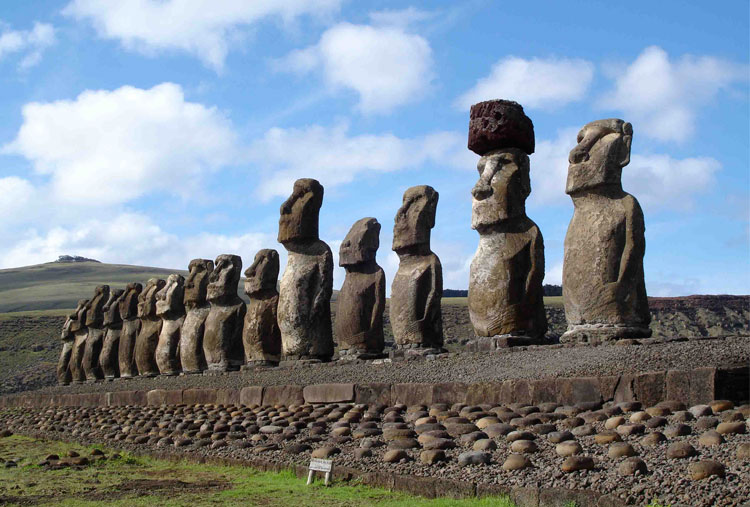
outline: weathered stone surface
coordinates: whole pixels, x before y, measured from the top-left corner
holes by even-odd
[[[690,443],[686,441],[676,442],[668,446],[666,453],[667,458],[674,459],[683,459],[691,457],[697,455],[697,451],[695,449]]]
[[[119,376],[119,365],[118,358],[119,344],[122,327],[122,319],[120,313],[120,303],[126,292],[122,289],[118,289],[110,292],[110,296],[103,309],[104,314],[103,323],[105,331],[102,348],[99,359],[100,366],[105,378],[111,379]]]
[[[86,380],[86,376],[83,367],[83,360],[88,332],[85,322],[90,300],[79,300],[76,317],[71,324],[70,330],[74,336],[71,353],[70,362],[69,361],[72,381],[79,383]]]
[[[91,300],[86,316],[86,324],[88,331],[82,365],[87,380],[92,381],[99,379],[103,379],[104,375],[99,365],[99,361],[104,339],[104,331],[103,327],[104,313],[103,308],[109,298],[110,288],[108,285],[101,285],[96,287],[94,296]]]
[[[281,334],[277,319],[277,311],[279,296],[276,286],[280,269],[278,251],[270,249],[264,249],[257,252],[253,263],[245,272],[246,279],[244,288],[245,292],[250,299],[245,317],[242,338],[245,356],[245,360],[248,364],[259,363],[278,364],[281,354]]]
[[[573,455],[566,458],[561,467],[563,471],[567,473],[582,470],[590,470],[594,468],[594,462],[593,458],[586,456]]]
[[[179,349],[181,334],[181,329],[185,319],[184,292],[184,286],[185,280],[183,276],[178,274],[171,274],[168,278],[166,284],[156,295],[156,315],[161,318],[162,324],[155,353],[155,357],[159,372],[163,375],[176,375],[182,370],[179,356]]]
[[[262,405],[282,405],[289,406],[295,404],[304,404],[303,386],[287,385],[282,386],[266,386],[263,390],[263,401]]]
[[[263,392],[264,388],[261,386],[249,386],[241,389],[240,393],[240,397],[239,404],[246,406],[260,406],[263,402]]]
[[[181,404],[183,392],[182,390],[174,390],[154,389],[146,393],[147,404],[151,406],[168,405],[174,405]]]
[[[138,374],[142,376],[155,376],[160,374],[155,355],[163,320],[156,315],[156,295],[166,284],[166,280],[155,278],[150,278],[138,299],[138,314],[141,324],[136,340],[134,353]]]
[[[430,186],[416,186],[406,190],[403,197],[403,204],[395,216],[392,248],[399,256],[400,261],[398,270],[393,280],[391,292],[390,316],[395,342],[398,347],[441,348],[443,344],[442,316],[440,303],[442,296],[442,267],[439,259],[430,249],[430,232],[434,225],[439,194]]]
[[[382,353],[384,345],[383,314],[385,307],[385,273],[376,261],[376,253],[379,246],[379,235],[381,227],[376,218],[362,218],[354,224],[341,245],[339,255],[339,265],[345,268],[346,276],[338,296],[337,305],[336,334],[340,350],[344,351],[377,354]]]
[[[379,404],[386,405],[386,406],[391,404],[391,384],[381,383],[371,383],[367,384],[359,384],[355,385],[355,402],[361,404],[375,405]]]
[[[491,100],[475,104],[471,107],[470,116],[468,144],[469,149],[481,156],[492,150],[508,148],[519,148],[527,154],[533,154],[535,146],[535,138],[533,124],[525,114],[521,105],[515,102],[506,100]]]
[[[458,457],[458,464],[462,466],[472,465],[489,464],[491,461],[491,454],[486,452],[478,451],[466,451],[468,452],[461,453]]]
[[[330,305],[333,282],[333,256],[327,244],[318,238],[318,219],[324,191],[319,182],[313,179],[300,179],[295,182],[292,195],[281,205],[278,240],[288,250],[288,262],[281,280],[278,307],[278,322],[281,333],[283,355],[291,359],[309,359],[330,360],[334,351]]]
[[[186,314],[180,334],[180,360],[183,373],[196,373],[204,371],[207,367],[203,350],[203,340],[206,319],[210,311],[210,306],[207,300],[207,293],[210,275],[215,267],[213,261],[206,259],[192,259],[189,264],[189,274],[185,282],[184,299]]]
[[[688,467],[689,474],[692,480],[701,480],[715,475],[723,478],[725,475],[725,466],[717,461],[709,460],[705,460],[694,463],[691,463]]]
[[[563,271],[563,292],[568,330],[561,338],[561,342],[597,342],[627,338],[651,337],[650,320],[643,271],[643,258],[645,251],[644,222],[642,210],[636,199],[622,190],[621,177],[622,168],[629,163],[632,138],[632,126],[620,119],[593,121],[583,127],[578,136],[578,144],[570,153],[566,191],[572,198],[575,210],[566,235]]]
[[[648,472],[648,468],[645,462],[639,457],[634,456],[626,458],[618,467],[618,474],[625,476],[639,474],[644,475]]]
[[[354,384],[347,384],[339,383],[337,384],[318,384],[305,386],[303,390],[303,396],[306,403],[335,403],[350,402],[354,401]]]
[[[468,307],[472,324],[477,335],[483,337],[501,335],[524,336],[537,340],[545,335],[547,324],[543,303],[544,251],[542,235],[535,223],[526,216],[525,202],[531,191],[528,155],[514,147],[484,153],[478,164],[479,179],[472,191],[472,226],[481,236],[470,270]]]
[[[242,335],[246,306],[237,294],[237,287],[242,271],[242,259],[236,255],[223,254],[218,256],[215,261],[215,267],[209,276],[209,283],[207,291],[207,298],[210,304],[210,310],[205,322],[205,327],[203,339],[203,348],[208,370],[219,371],[237,370],[244,362]]]
[[[64,323],[61,333],[61,339],[63,342],[63,347],[58,361],[57,372],[57,381],[62,385],[68,385],[73,379],[71,360],[73,356],[75,337],[75,332],[80,326],[77,322],[79,314],[85,307],[89,301],[81,298],[78,302],[76,310],[69,314]]]
[[[120,301],[119,306],[120,313],[123,323],[118,351],[118,363],[121,377],[126,378],[132,377],[138,375],[135,359],[135,346],[141,323],[138,317],[138,301],[143,288],[140,283],[129,283],[125,289],[125,293]]]

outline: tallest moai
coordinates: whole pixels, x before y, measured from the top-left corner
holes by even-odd
[[[627,338],[650,337],[652,332],[649,328],[650,317],[644,279],[643,260],[645,249],[645,229],[643,213],[636,198],[622,190],[621,170],[629,163],[633,131],[631,124],[619,119],[606,119],[592,122],[584,126],[578,134],[576,147],[570,152],[566,192],[573,199],[574,213],[566,235],[563,274],[563,293],[568,330],[561,338],[562,342],[598,342]]]
[[[526,215],[525,202],[531,191],[529,154],[533,153],[535,144],[533,124],[516,101],[492,100],[476,104],[471,108],[468,147],[481,157],[477,165],[479,178],[472,191],[472,228],[479,232],[480,240],[470,268],[468,307],[472,324],[479,343],[490,343],[489,347],[501,345],[526,345],[539,342],[547,331],[547,324],[543,301],[544,247],[542,235],[537,225]]]

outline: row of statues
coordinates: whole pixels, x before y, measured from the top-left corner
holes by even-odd
[[[248,305],[236,294],[243,262],[237,255],[220,255],[214,262],[201,258],[190,261],[188,279],[178,274],[112,291],[107,285],[98,286],[92,300],[83,300],[65,322],[58,376],[61,383],[109,378],[236,370],[242,367],[278,364],[280,360],[327,361],[335,355],[330,303],[333,289],[333,255],[328,245],[319,238],[319,214],[325,190],[315,179],[299,179],[280,209],[278,240],[288,251],[288,261],[277,290],[280,258],[275,250],[261,249],[244,275]],[[614,339],[647,337],[651,335],[643,269],[645,247],[643,214],[636,199],[622,190],[621,169],[629,163],[633,126],[619,119],[593,121],[582,128],[571,154],[566,191],[572,198],[575,210],[565,240],[563,292],[568,329],[560,341],[597,343]],[[494,99],[471,107],[468,147],[480,156],[477,168],[480,177],[472,190],[472,226],[481,236],[470,270],[468,309],[477,339],[512,338],[514,344],[542,343],[548,327],[543,303],[544,245],[540,229],[526,214],[525,202],[531,192],[529,155],[534,152],[534,126],[518,103]],[[394,221],[392,249],[399,255],[399,266],[391,287],[390,316],[396,348],[408,353],[425,354],[443,352],[442,299],[442,266],[430,247],[439,194],[427,185],[407,189]],[[347,272],[339,296],[335,327],[340,358],[383,358],[384,341],[385,275],[376,260],[381,225],[373,217],[356,221],[340,246],[339,263]]]

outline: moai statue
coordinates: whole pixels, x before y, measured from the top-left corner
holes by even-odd
[[[184,276],[177,274],[171,274],[168,278],[166,284],[156,295],[156,315],[162,319],[162,325],[155,353],[155,358],[161,375],[175,375],[179,374],[181,367],[179,356],[179,348],[181,329],[185,319],[184,292]]]
[[[277,319],[277,309],[279,298],[277,284],[280,267],[278,251],[271,249],[264,249],[257,252],[253,263],[244,273],[246,278],[244,289],[246,294],[250,299],[245,318],[242,337],[246,362],[248,366],[261,365],[277,365],[280,359],[281,351],[281,334]]]
[[[155,355],[163,320],[156,313],[156,295],[166,284],[166,280],[155,278],[150,278],[138,299],[138,314],[141,324],[136,340],[134,354],[138,375],[150,377],[157,376],[159,371]]]
[[[74,334],[74,339],[71,353],[70,364],[70,369],[72,381],[76,383],[82,383],[87,379],[83,367],[83,360],[88,332],[85,322],[90,301],[86,299],[79,300],[75,318],[71,324],[70,331]]]
[[[430,240],[431,230],[434,226],[439,195],[432,187],[424,185],[408,188],[404,194],[402,205],[395,217],[392,248],[398,255],[400,260],[399,267],[392,283],[390,306],[390,316],[396,347],[406,349],[421,349],[425,352],[442,352],[443,336],[441,305],[442,291],[442,268],[439,258],[430,250]]]
[[[281,334],[283,356],[289,360],[330,360],[334,352],[330,306],[333,282],[333,255],[327,244],[319,239],[319,212],[322,205],[324,190],[322,185],[315,179],[299,179],[294,184],[292,195],[281,205],[278,240],[288,250],[288,262],[281,280],[278,310],[278,321]]]
[[[242,341],[242,331],[246,308],[245,304],[237,294],[238,284],[241,275],[242,261],[238,255],[224,255],[217,256],[214,269],[210,274],[207,295],[210,306],[210,310],[206,320],[203,341],[203,350],[209,371],[225,371],[238,370],[244,362],[244,357]]]
[[[99,364],[100,354],[103,346],[104,332],[103,324],[104,318],[104,307],[109,298],[110,288],[108,285],[101,285],[96,287],[94,296],[90,302],[89,309],[86,315],[86,323],[88,330],[83,360],[83,367],[87,381],[92,382],[103,379],[104,375]]]
[[[203,339],[206,319],[211,308],[207,300],[207,292],[210,275],[215,267],[213,261],[205,259],[192,259],[189,264],[189,274],[185,283],[184,296],[184,304],[187,312],[182,327],[180,335],[179,352],[182,371],[188,374],[200,373],[207,368],[203,349]]]
[[[537,225],[526,215],[525,202],[531,191],[529,156],[534,150],[534,133],[532,121],[525,115],[521,106],[513,101],[493,100],[476,104],[471,108],[468,147],[481,157],[477,165],[479,179],[472,191],[472,226],[480,235],[479,245],[471,264],[470,271],[468,304],[471,322],[478,338],[468,346],[480,349],[541,343],[547,328],[547,323],[543,300],[544,248],[542,235]]]
[[[72,381],[71,360],[75,337],[76,323],[79,313],[89,301],[88,300],[79,300],[76,310],[69,314],[66,319],[61,332],[61,338],[63,342],[63,346],[57,368],[57,377],[59,385],[68,385]]]
[[[597,343],[619,339],[651,337],[650,317],[644,279],[643,258],[645,251],[645,229],[643,213],[637,200],[621,188],[621,169],[629,163],[633,131],[631,124],[619,119],[607,119],[591,122],[583,127],[577,137],[578,144],[570,153],[566,192],[573,199],[574,211],[565,239],[563,274],[563,294],[568,330],[561,338],[561,342],[582,342]]]
[[[128,379],[138,375],[135,359],[135,346],[138,334],[140,330],[141,322],[138,316],[138,301],[142,292],[143,288],[140,283],[130,283],[125,287],[125,292],[119,303],[120,316],[123,321],[118,352],[118,363],[120,374],[120,378]]]
[[[382,357],[384,344],[383,317],[385,306],[385,275],[383,269],[376,263],[376,254],[379,247],[379,234],[382,227],[375,218],[364,218],[355,222],[341,245],[339,255],[339,265],[346,269],[346,277],[339,293],[335,324],[336,335],[341,357],[368,359]]]
[[[103,309],[104,313],[103,323],[105,331],[102,349],[99,360],[99,363],[105,379],[111,380],[119,376],[119,363],[118,355],[120,338],[122,330],[123,322],[120,313],[120,303],[126,292],[122,289],[118,289],[111,292],[108,300]]]

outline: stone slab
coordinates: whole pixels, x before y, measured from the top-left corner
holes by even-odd
[[[182,403],[189,405],[196,405],[200,404],[204,405],[217,403],[217,389],[203,389],[195,388],[193,389],[185,389],[182,393]]]
[[[391,384],[383,383],[370,383],[368,384],[359,384],[355,385],[355,402],[362,404],[376,404],[391,405]]]
[[[355,400],[355,388],[354,384],[315,384],[303,387],[303,395],[305,403],[328,403],[351,402]]]
[[[256,405],[258,406],[262,405],[263,401],[263,394],[264,388],[261,386],[249,386],[243,388],[240,390],[239,401],[240,404],[246,406],[252,406]]]
[[[283,405],[288,406],[296,404],[296,405],[300,405],[304,403],[303,387],[296,385],[283,385],[281,386],[265,386],[263,394],[263,401],[262,405]]]
[[[183,404],[183,390],[171,390],[155,389],[147,392],[147,405],[151,406],[170,405]]]

